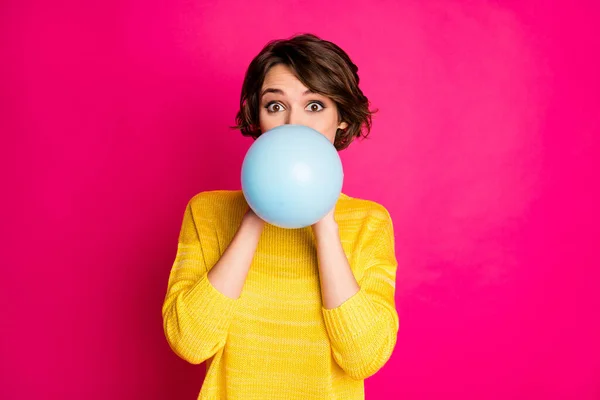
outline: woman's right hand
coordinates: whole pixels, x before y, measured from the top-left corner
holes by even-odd
[[[262,228],[266,222],[263,220],[249,207],[243,218],[244,222],[247,222],[248,224]]]
[[[236,299],[240,296],[249,270],[260,239],[265,222],[250,209],[245,214],[237,231],[232,240],[216,264],[208,273],[208,278],[211,284],[219,291],[223,294],[231,298]]]

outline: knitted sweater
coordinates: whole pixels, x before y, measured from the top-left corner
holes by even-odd
[[[364,380],[377,372],[389,359],[395,346],[399,324],[394,299],[397,262],[395,257],[393,228],[389,213],[384,207],[372,201],[357,199],[341,194],[337,202],[334,215],[338,225],[342,245],[360,290],[336,308],[326,309],[322,306],[316,245],[312,228],[284,229],[266,223],[240,297],[233,299],[219,292],[207,278],[208,271],[215,265],[235,234],[247,209],[247,204],[241,191],[212,191],[197,194],[188,203],[184,213],[176,255],[170,274],[162,312],[166,339],[175,353],[192,364],[206,363],[207,371],[198,399],[259,400],[364,399]]]

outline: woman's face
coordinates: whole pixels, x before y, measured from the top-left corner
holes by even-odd
[[[325,136],[333,143],[338,128],[345,129],[348,125],[344,122],[339,122],[338,111],[335,103],[326,96],[310,92],[294,75],[288,67],[282,64],[277,64],[268,71],[261,90],[259,101],[260,107],[259,118],[261,133],[281,125],[288,124],[296,124],[308,126],[316,130]]]

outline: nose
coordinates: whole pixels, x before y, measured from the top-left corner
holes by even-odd
[[[302,111],[297,108],[292,108],[287,114],[286,122],[284,123],[289,124],[303,125],[304,123]]]

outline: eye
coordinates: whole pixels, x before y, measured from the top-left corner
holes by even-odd
[[[307,106],[306,110],[313,112],[317,112],[321,111],[325,108],[321,102],[313,101]]]
[[[275,113],[283,111],[285,108],[280,103],[276,102],[269,102],[265,107],[269,113]]]

